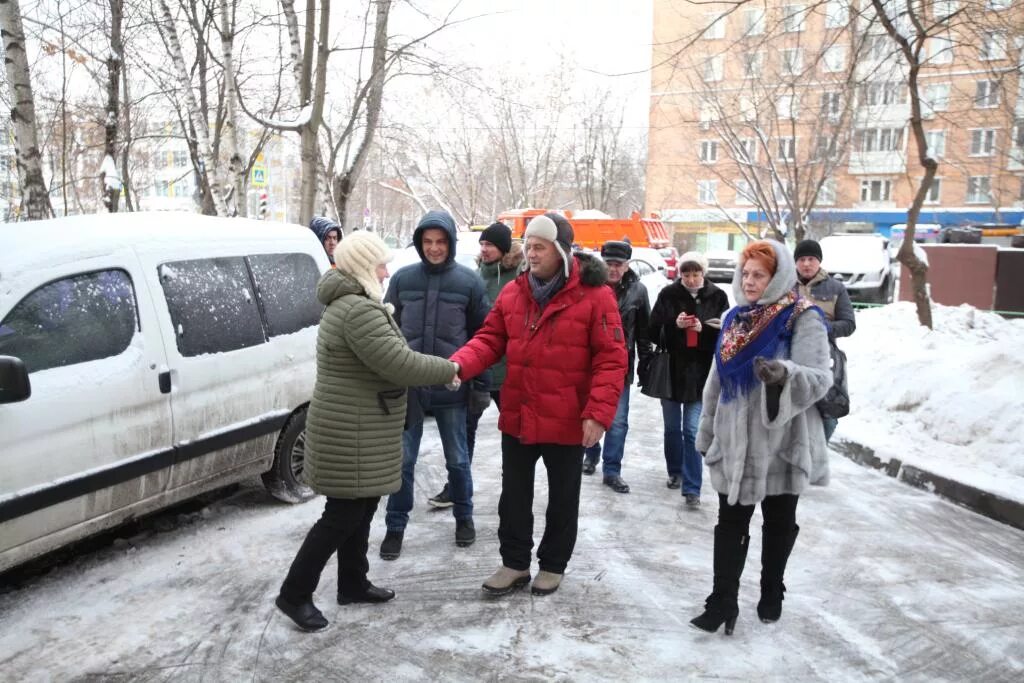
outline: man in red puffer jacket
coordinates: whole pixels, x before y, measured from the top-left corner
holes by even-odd
[[[551,594],[558,588],[576,541],[583,449],[597,443],[613,421],[626,372],[627,354],[617,301],[606,284],[607,270],[601,259],[585,255],[572,256],[573,230],[567,219],[552,212],[532,219],[524,233],[529,270],[503,289],[479,332],[450,358],[459,365],[461,380],[471,379],[502,358],[507,358],[507,375],[501,391],[499,428],[502,433],[502,491],[499,503],[499,540],[503,566],[482,584],[487,595],[505,595],[529,582],[533,541],[532,510],[536,461],[542,458],[547,471],[549,491],[545,531],[537,552],[540,570],[531,588],[535,595]]]

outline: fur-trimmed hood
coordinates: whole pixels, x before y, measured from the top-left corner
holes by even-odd
[[[607,267],[603,260],[598,256],[592,254],[581,252],[576,252],[575,257],[579,265],[579,271],[580,283],[585,286],[596,287],[607,284],[608,278],[608,272]]]

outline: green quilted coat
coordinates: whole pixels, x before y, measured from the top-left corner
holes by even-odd
[[[406,412],[406,386],[443,384],[453,378],[454,366],[447,360],[414,352],[407,345],[392,317],[382,304],[372,301],[355,279],[332,268],[320,280],[317,293],[319,301],[327,306],[320,324],[317,345],[317,374],[313,397],[308,410],[305,479],[317,493],[331,497],[351,499],[383,496],[399,490],[401,482],[402,436]]]

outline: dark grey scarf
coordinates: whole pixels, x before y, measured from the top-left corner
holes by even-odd
[[[532,272],[528,275],[529,281],[534,298],[542,310],[566,283],[566,279],[563,270],[560,269],[557,274],[547,281],[542,281],[534,276]]]

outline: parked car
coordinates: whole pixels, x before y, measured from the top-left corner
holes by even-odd
[[[822,267],[845,285],[851,300],[868,303],[889,303],[892,299],[895,282],[888,246],[888,240],[880,235],[874,234],[834,234],[819,240],[823,255]]]
[[[980,244],[982,241],[983,231],[981,227],[971,226],[945,226],[940,229],[939,243],[949,243]]]
[[[708,264],[707,278],[714,282],[732,282],[737,265],[738,255],[736,252],[725,250],[713,250],[706,253]]]
[[[652,273],[659,273],[668,280],[668,266],[665,260],[657,249],[646,247],[632,247],[632,258],[630,262],[630,267],[642,278]]]
[[[309,229],[254,220],[164,212],[71,217],[0,227],[0,465],[0,571],[119,523],[215,488],[260,474],[269,491],[280,500],[297,503],[313,494],[301,481],[306,409],[314,388],[317,327],[323,310],[315,295],[317,281],[330,266],[322,247]]]
[[[666,275],[668,279],[673,281],[678,277],[677,268],[678,250],[674,247],[667,247],[659,250],[659,254],[665,259],[667,270]]]

